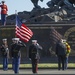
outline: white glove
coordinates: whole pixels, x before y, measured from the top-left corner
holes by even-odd
[[[22,43],[22,41],[19,41],[19,43]]]
[[[8,49],[9,48],[6,48],[6,52]]]
[[[38,42],[37,45],[39,46]]]

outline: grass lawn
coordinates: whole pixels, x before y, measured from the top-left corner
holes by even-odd
[[[58,66],[58,64],[54,63],[40,63],[39,65],[38,63],[38,68],[57,68]],[[20,64],[20,68],[31,68],[32,67],[31,64]],[[75,63],[69,63],[68,66],[70,68],[75,68]],[[12,65],[10,64],[7,66],[10,68],[12,68]],[[2,64],[0,64],[0,68],[2,68]]]

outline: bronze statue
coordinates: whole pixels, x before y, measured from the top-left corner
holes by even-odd
[[[47,2],[48,7],[53,8],[55,6],[63,8],[67,7],[67,9],[73,9],[73,7],[74,9],[73,4],[75,4],[75,1],[73,0],[49,0],[51,1]]]
[[[58,2],[61,0],[51,0],[47,2],[47,6],[51,8],[58,4]]]
[[[31,0],[31,1],[33,4],[35,8],[41,8],[38,4],[38,2],[39,0]],[[43,2],[43,0],[41,0],[39,1]]]
[[[73,5],[75,4],[75,0],[49,0],[51,1],[47,2],[47,4],[51,11],[52,10],[51,12],[50,10],[51,14],[54,14],[50,16],[52,18],[53,18],[53,19],[58,21],[61,20],[65,20],[63,19],[67,18],[65,19],[70,18],[68,17],[72,15],[70,14],[75,12],[74,8],[75,10],[75,7]],[[54,18],[52,17],[54,16]],[[55,18],[56,18],[57,19],[55,19]]]

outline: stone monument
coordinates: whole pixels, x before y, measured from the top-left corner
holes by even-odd
[[[33,9],[31,10],[33,11],[27,12],[29,11],[18,12],[18,15],[21,21],[27,25],[31,27],[30,28],[34,31],[35,35],[33,38],[34,39],[36,38],[43,46],[44,50],[42,54],[44,55],[42,56],[46,55],[48,56],[49,54],[49,57],[51,53],[53,53],[52,56],[54,53],[54,49],[55,51],[54,47],[55,48],[53,44],[53,48],[51,45],[50,47],[51,43],[49,42],[50,40],[50,34],[51,26],[53,25],[55,29],[59,32],[60,32],[61,35],[65,36],[71,45],[72,49],[72,55],[75,55],[75,41],[74,43],[75,39],[75,35],[74,37],[75,31],[75,13],[74,0],[52,0],[48,2],[47,1],[47,5],[50,7],[46,8],[42,8],[38,5],[38,1],[40,0],[33,0],[36,1],[32,3],[35,4]],[[8,37],[10,40],[10,36],[12,38],[14,36],[14,32],[15,32],[13,27],[10,28],[11,27],[9,26],[9,28],[7,28],[6,27],[4,31],[4,28],[0,28],[0,36],[4,37]],[[16,25],[15,24],[15,14],[12,15],[7,17],[7,24],[10,25]],[[68,3],[72,4],[70,5],[66,4]],[[9,33],[9,35],[6,35],[6,33]],[[55,39],[54,39],[52,40],[57,40]],[[39,41],[44,41],[42,42]],[[12,35],[11,33],[12,31]],[[50,54],[49,52],[50,50]],[[42,36],[43,35],[45,36]]]

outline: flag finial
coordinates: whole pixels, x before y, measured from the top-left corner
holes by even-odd
[[[15,14],[17,14],[17,10],[15,10]]]

